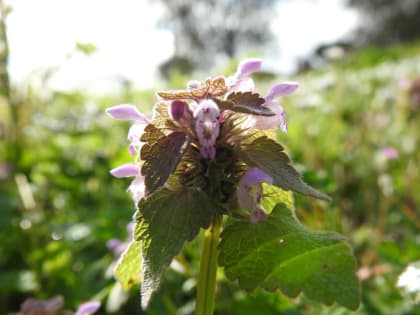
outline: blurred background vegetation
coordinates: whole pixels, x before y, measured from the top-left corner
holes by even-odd
[[[22,302],[30,296],[43,300],[62,294],[68,309],[74,309],[83,301],[94,299],[102,301],[101,314],[141,314],[138,287],[126,293],[113,281],[112,270],[116,258],[106,243],[113,238],[124,240],[128,238],[126,227],[133,213],[132,200],[125,190],[130,182],[111,178],[109,169],[132,159],[125,150],[128,124],[109,120],[104,114],[104,108],[119,103],[136,103],[145,113],[150,113],[156,88],[183,88],[191,75],[207,69],[214,73],[232,74],[241,56],[259,56],[276,39],[270,29],[270,21],[276,18],[272,8],[277,1],[196,1],[194,6],[183,0],[153,0],[166,8],[159,24],[174,33],[174,54],[160,65],[162,79],[148,89],[134,88],[128,80],[116,91],[95,94],[85,90],[60,90],[51,88],[50,79],[60,67],[51,66],[35,73],[26,82],[14,82],[10,77],[8,61],[14,54],[9,49],[7,18],[10,8],[1,1],[0,38],[0,315],[18,311]],[[358,275],[362,282],[362,305],[355,314],[406,315],[420,314],[420,294],[397,287],[398,277],[409,264],[420,260],[420,38],[420,1],[350,1],[346,3],[361,12],[360,25],[348,36],[333,43],[320,43],[313,53],[301,59],[294,74],[282,75],[268,71],[256,76],[258,89],[263,92],[275,81],[291,79],[301,82],[298,93],[282,101],[288,115],[289,133],[277,134],[308,183],[333,197],[333,202],[328,204],[296,195],[297,214],[304,224],[316,229],[332,229],[346,235],[354,247],[359,266]],[[321,306],[301,296],[290,300],[278,292],[270,294],[258,291],[250,295],[228,281],[220,270],[217,292],[216,314],[351,314],[339,306]],[[146,314],[192,314],[194,309],[195,279],[198,270],[199,244],[198,240],[187,245],[166,275],[166,280]],[[95,54],[95,45],[78,43],[74,54]],[[419,286],[419,278],[413,275],[411,284]]]

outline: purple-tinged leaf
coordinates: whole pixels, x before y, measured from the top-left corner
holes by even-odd
[[[147,196],[163,185],[176,168],[182,156],[189,141],[185,133],[181,132],[173,132],[167,136],[152,125],[148,125],[145,129],[145,133],[140,140],[147,142],[141,149],[141,159],[145,161],[141,169],[141,173],[145,178],[145,192]]]

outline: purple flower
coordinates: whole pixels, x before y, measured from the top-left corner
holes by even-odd
[[[399,155],[398,152],[398,151],[391,147],[385,147],[381,149],[380,152],[386,159],[390,160],[397,159]]]
[[[32,298],[25,300],[21,306],[21,313],[17,313],[20,314],[41,314],[46,313],[50,314],[54,313],[63,307],[64,301],[64,300],[62,296],[57,296],[45,301],[39,300],[37,300]]]
[[[220,131],[220,123],[219,121],[220,111],[216,103],[211,100],[207,99],[201,101],[198,106],[194,112],[195,124],[195,130],[201,146],[200,151],[204,158],[209,158],[214,159],[216,154],[215,143]]]
[[[229,92],[246,92],[254,90],[254,83],[253,79],[248,76],[251,74],[260,71],[262,64],[262,60],[258,59],[246,59],[239,64],[237,70],[236,74],[233,76],[228,78],[227,81],[230,86]]]
[[[144,143],[139,140],[144,131],[145,126],[150,123],[150,120],[143,114],[133,105],[127,104],[123,104],[121,105],[117,105],[106,109],[106,113],[111,117],[118,120],[130,120],[135,122],[131,127],[128,133],[128,140],[130,141],[129,150],[130,154],[133,155],[140,149],[143,144]]]
[[[120,178],[131,177],[135,177],[128,188],[128,191],[132,194],[133,200],[136,206],[142,197],[143,198],[145,194],[145,190],[144,177],[141,175],[139,166],[131,163],[127,163],[111,170],[110,173],[115,177]]]
[[[173,120],[177,121],[180,125],[187,128],[191,126],[193,119],[193,115],[187,103],[183,101],[177,100],[175,100],[170,104],[168,108],[169,114]]]
[[[263,130],[268,129],[274,128],[275,126],[279,126],[283,132],[287,132],[286,114],[282,106],[273,100],[278,97],[290,95],[292,93],[298,88],[299,84],[296,82],[284,82],[275,85],[271,88],[268,94],[265,99],[265,102],[262,106],[269,108],[275,115],[273,116],[262,116],[250,115],[246,122],[244,123],[247,128],[255,128]]]
[[[261,183],[265,182],[268,183],[272,183],[273,179],[268,175],[258,168],[255,167],[248,170],[242,177],[239,182],[237,189],[237,194],[238,202],[241,208],[255,210],[257,209],[263,195],[262,187]]]
[[[117,105],[106,109],[106,113],[111,117],[118,120],[130,120],[145,124],[149,124],[150,122],[148,118],[145,115],[138,111],[138,110],[134,105],[126,104],[120,104],[122,105]]]
[[[90,315],[96,312],[100,307],[100,303],[96,301],[90,301],[84,303],[79,306],[75,314],[73,315]]]

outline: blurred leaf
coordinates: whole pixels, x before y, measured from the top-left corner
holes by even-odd
[[[257,223],[238,221],[227,227],[222,234],[222,239],[220,246],[219,264],[224,267],[227,277],[232,280],[238,279],[240,286],[248,290],[252,290],[259,286],[267,290],[272,291],[279,289],[288,296],[293,297],[297,296],[301,291],[310,298],[329,305],[335,301],[350,309],[356,309],[360,303],[359,284],[355,273],[356,263],[351,250],[344,237],[334,232],[321,232],[309,230],[299,223],[293,212],[280,203],[273,210],[267,220],[262,220]]]
[[[142,295],[142,304],[145,308],[149,302],[152,293],[158,289],[162,275],[171,262],[174,256],[178,254],[182,247],[185,241],[190,241],[194,239],[201,228],[207,228],[216,209],[205,193],[197,189],[191,189],[180,191],[170,191],[166,189],[162,189],[157,191],[148,198],[140,201],[139,206],[139,210],[135,213],[135,218],[138,223],[135,229],[135,239],[142,242],[142,253],[143,257],[142,266],[142,274],[143,278],[141,287]]]
[[[140,283],[141,279],[140,280],[141,261],[140,242],[132,241],[128,246],[121,256],[117,264],[115,271],[115,276],[121,285],[124,290],[128,290],[134,285]]]
[[[76,45],[76,49],[81,52],[87,55],[90,55],[97,51],[98,49],[96,46],[91,43],[85,43],[77,42]]]
[[[6,292],[10,292],[15,290],[17,291],[24,292],[33,291],[39,288],[39,284],[37,281],[35,273],[31,271],[19,270],[21,271],[14,271],[2,272],[0,275],[0,291]]]
[[[282,146],[273,140],[265,136],[256,139],[251,143],[242,146],[238,151],[239,154],[247,164],[258,167],[273,178],[274,184],[286,190],[291,190],[302,194],[329,201],[330,197],[314,189],[302,181],[299,173],[294,169],[288,156],[285,154]]]

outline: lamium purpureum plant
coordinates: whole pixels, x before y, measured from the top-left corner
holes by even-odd
[[[237,280],[241,287],[251,291],[258,287],[271,291],[279,289],[286,295],[293,297],[302,291],[307,297],[328,304],[335,302],[353,310],[359,305],[359,284],[355,274],[356,265],[351,248],[344,237],[334,232],[313,231],[303,226],[294,214],[292,192],[328,201],[329,197],[304,183],[280,144],[274,139],[274,128],[280,127],[283,132],[287,131],[285,112],[277,100],[294,92],[299,85],[295,82],[285,82],[274,85],[265,97],[256,92],[250,74],[260,70],[262,61],[253,59],[241,62],[235,75],[226,78],[221,76],[208,79],[203,82],[191,81],[185,90],[158,92],[152,119],[148,119],[132,105],[119,105],[105,110],[112,118],[134,121],[128,133],[129,151],[135,158],[134,164],[125,164],[110,171],[116,177],[134,177],[128,189],[132,194],[136,210],[134,217],[136,223],[133,240],[121,257],[116,268],[116,276],[126,289],[141,279],[142,306],[147,307],[152,293],[158,289],[164,273],[174,257],[180,252],[185,242],[193,240],[201,229],[205,229],[197,288],[196,315],[212,314],[215,302],[216,269],[221,266],[229,280]]]

